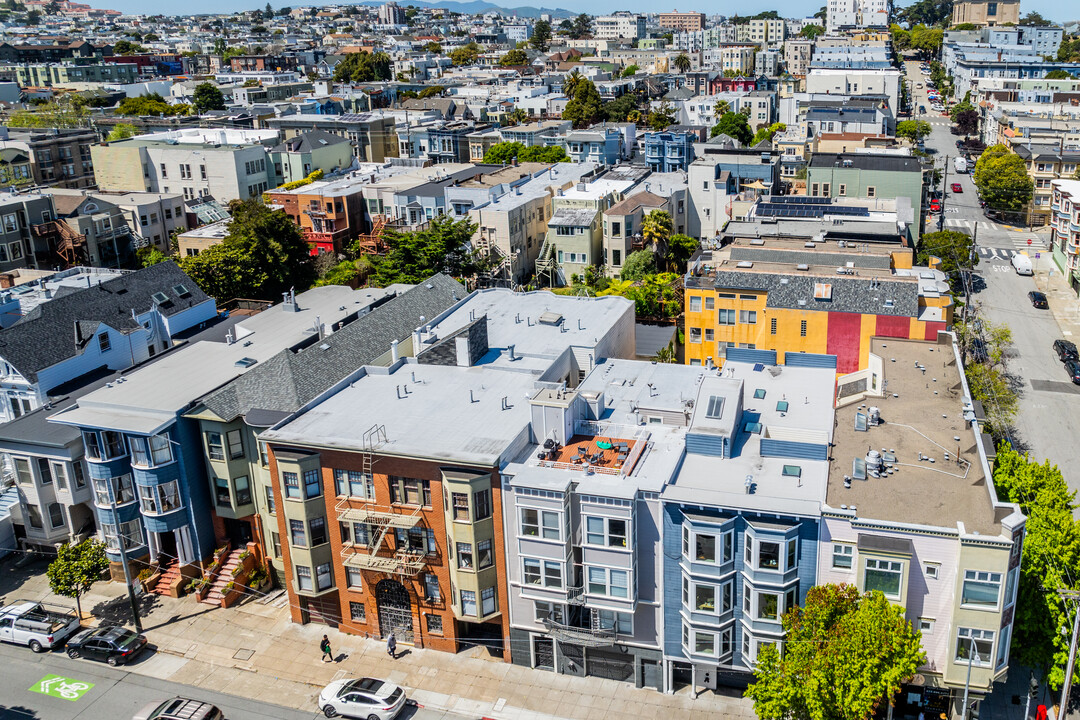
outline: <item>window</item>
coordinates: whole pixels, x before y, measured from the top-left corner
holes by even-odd
[[[776,570],[780,569],[780,543],[768,541],[759,542],[758,553],[758,561],[757,568],[765,570]]]
[[[438,578],[435,574],[429,573],[423,576],[424,590],[424,596],[426,601],[431,603],[440,602],[441,596]]]
[[[469,498],[467,493],[451,493],[453,520],[456,522],[469,522]]]
[[[718,315],[717,323],[720,325],[736,325],[736,310],[732,309],[720,309],[717,311]]]
[[[955,660],[959,662],[967,663],[970,656],[972,665],[979,666],[990,666],[992,656],[994,635],[994,631],[959,627],[957,634],[957,644]]]
[[[104,354],[110,351],[111,347],[111,342],[107,332],[102,332],[97,336],[99,348],[99,351]]]
[[[564,623],[564,609],[562,605],[555,603],[543,601],[534,601],[534,618],[536,622],[541,623],[547,620],[560,624]]]
[[[775,621],[779,619],[779,595],[775,593],[757,592],[757,609],[756,618],[760,620]]]
[[[265,494],[268,512],[271,514],[276,514],[276,501],[272,487],[266,486],[265,488]]]
[[[124,437],[121,433],[113,431],[103,431],[102,434],[106,456],[104,459],[111,459],[119,457],[125,454],[125,446]]]
[[[702,307],[702,298],[699,296],[690,296],[690,311],[695,312],[701,311]]]
[[[939,565],[935,563],[924,563],[924,575],[929,579],[938,579]]]
[[[366,607],[363,603],[350,601],[349,604],[351,620],[355,622],[366,622]]]
[[[309,526],[311,537],[311,542],[312,546],[317,546],[328,542],[328,537],[325,517],[314,517],[309,522]]]
[[[593,517],[586,517],[586,540],[588,544],[597,545],[604,545],[610,547],[627,548],[627,523],[625,519]]]
[[[361,472],[348,470],[334,469],[336,495],[341,496],[347,496],[365,498],[371,500],[375,499],[373,478]]]
[[[391,503],[431,506],[430,481],[416,478],[390,476]]]
[[[483,568],[490,567],[493,563],[493,549],[491,540],[481,540],[476,543],[478,568]]]
[[[331,563],[326,563],[316,566],[316,589],[319,591],[327,590],[334,586],[331,568]]]
[[[321,491],[320,474],[318,470],[313,469],[303,471],[303,475],[305,492],[305,499],[312,499],[321,495]]]
[[[614,629],[617,634],[628,635],[633,635],[632,621],[633,617],[632,614],[612,611],[608,610],[593,610],[597,615],[598,622],[601,629]]]
[[[1002,573],[965,570],[961,601],[962,605],[993,609],[997,608],[1000,593]]]
[[[282,557],[281,542],[279,533],[275,532],[271,532],[271,540],[272,552],[275,557]]]
[[[925,635],[934,633],[933,632],[935,621],[931,618],[919,618],[919,628],[921,632]]]
[[[51,476],[55,479],[58,490],[68,490],[68,484],[65,465],[60,462],[51,462]]]
[[[43,529],[43,523],[40,508],[34,504],[27,504],[27,511],[29,524],[31,528],[39,529]]]
[[[691,343],[701,343],[702,339],[702,332],[701,328],[690,327],[690,334],[689,338]]]
[[[770,318],[770,335],[777,335],[777,328],[778,322],[777,318]]]
[[[553,511],[547,511],[528,508],[521,508],[521,535],[531,537],[541,537],[548,540],[561,540],[560,519],[560,513]]]
[[[170,512],[181,507],[177,481],[170,481],[156,486],[139,486],[140,506],[143,512],[149,514],[160,514]]]
[[[207,442],[208,455],[211,460],[224,460],[224,451],[221,432],[208,432],[206,436]]]
[[[285,492],[285,497],[291,499],[297,499],[301,498],[299,478],[295,472],[282,472],[282,479]]]
[[[100,438],[97,432],[89,432],[83,431],[84,451],[87,458],[94,460],[104,459],[101,450]]]
[[[832,557],[832,568],[837,569],[851,569],[853,561],[854,546],[847,544],[833,544]]]
[[[543,561],[532,558],[523,558],[523,580],[525,584],[556,588],[562,588],[562,564],[556,561]]]
[[[33,476],[29,460],[25,458],[14,458],[14,461],[18,482],[24,485],[33,485]],[[109,504],[106,499],[105,505]]]
[[[64,527],[64,521],[62,507],[59,503],[53,502],[48,506],[48,510],[50,519],[50,526],[54,529]]]
[[[457,566],[462,569],[473,570],[473,547],[471,543],[466,543],[456,542],[457,562]]]
[[[497,611],[497,606],[496,589],[493,587],[482,589],[481,594],[481,611],[483,616],[489,615]]]
[[[311,568],[306,566],[298,565],[296,567],[297,585],[299,590],[306,591],[311,591],[313,587],[312,581]]]
[[[461,590],[460,592],[462,615],[477,616],[476,595],[474,591]]]
[[[435,543],[434,532],[428,528],[415,527],[408,529],[397,528],[394,533],[398,550],[405,549],[412,553],[431,554],[437,550]]]
[[[806,337],[807,333],[808,325],[806,320],[802,320],[800,323],[800,337]]]
[[[367,545],[369,541],[370,531],[367,523],[353,523],[353,542],[358,545]]]
[[[242,440],[242,433],[240,429],[230,430],[226,435],[230,460],[244,457],[244,448]]]
[[[591,594],[622,598],[629,598],[628,571],[598,567],[587,567],[587,592]]]
[[[757,311],[751,311],[743,310],[739,312],[739,322],[745,324],[756,324],[757,320]]]
[[[126,474],[121,476],[113,477],[107,480],[98,478],[93,479],[95,502],[99,507],[109,507],[113,498],[118,506],[135,501],[134,489],[131,474]]]
[[[118,527],[116,524],[103,523],[103,531],[107,549],[114,551],[120,550],[122,540],[124,549],[136,548],[144,544],[142,533],[141,521],[137,518],[131,521],[120,523]]]
[[[846,196],[846,185],[844,184],[839,184],[838,189],[838,195],[841,196]]]
[[[864,592],[881,591],[885,596],[896,599],[900,597],[902,574],[902,563],[896,561],[868,558],[865,565],[864,576]]]
[[[787,540],[786,561],[785,569],[790,570],[796,568],[797,558],[797,539],[792,538]]]
[[[292,545],[299,547],[307,547],[305,528],[302,520],[289,519],[290,531],[290,541]]]
[[[710,396],[706,412],[706,418],[714,419],[718,419],[722,417],[724,402],[724,398],[721,396]]]
[[[485,519],[491,516],[491,491],[486,489],[473,493],[474,515],[474,520],[477,521]]]

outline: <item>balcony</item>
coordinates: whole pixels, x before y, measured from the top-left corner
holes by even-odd
[[[578,420],[575,424],[575,435],[562,447],[544,448],[537,460],[541,467],[576,470],[588,470],[598,474],[626,476],[630,474],[644,451],[649,435],[648,431],[638,426],[624,426],[611,423],[602,423]]]
[[[546,618],[543,623],[549,635],[555,640],[585,647],[600,647],[613,645],[617,638],[617,633],[614,628],[589,628],[577,627],[555,622]]]
[[[367,523],[381,527],[407,529],[414,528],[420,521],[419,507],[409,514],[381,510],[370,506],[352,507],[348,499],[343,499],[335,507],[339,521]]]
[[[381,555],[373,554],[351,546],[344,546],[341,552],[342,561],[345,566],[378,572],[394,574],[412,577],[418,574],[426,565],[425,554],[411,551],[399,551],[392,555]]]

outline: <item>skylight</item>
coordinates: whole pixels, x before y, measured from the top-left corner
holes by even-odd
[[[722,415],[724,402],[724,398],[719,396],[710,396],[706,414],[706,418],[719,419]]]

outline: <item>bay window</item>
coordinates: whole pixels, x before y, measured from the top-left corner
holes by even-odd
[[[169,482],[154,486],[139,486],[140,500],[140,507],[143,512],[149,514],[161,514],[170,512],[181,507],[177,481],[169,481]]]
[[[683,526],[683,556],[692,562],[712,564],[724,564],[732,561],[734,536],[732,531],[728,531],[712,533],[693,530],[687,526]]]
[[[103,523],[102,526],[107,549],[118,552],[121,548],[130,549],[142,546],[144,542],[142,532],[141,521],[137,518],[130,521],[117,524],[111,523]]]
[[[607,518],[591,516],[585,517],[586,525],[586,544],[620,548],[627,548],[627,520],[619,518]]]
[[[534,558],[523,558],[523,584],[555,588],[561,588],[563,584],[562,571],[562,564],[556,561],[541,560]]]
[[[972,664],[976,666],[988,666],[992,663],[993,651],[994,631],[961,627],[957,631],[957,644],[955,662],[967,663],[970,657]]]
[[[561,524],[561,513],[554,511],[542,510],[531,508],[520,508],[520,531],[522,536],[539,538],[558,541],[562,539]]]
[[[114,499],[117,506],[123,505],[135,501],[134,489],[131,474],[125,474],[120,476],[114,477],[108,479],[94,478],[93,483],[95,498],[95,504],[100,507],[109,507]]]
[[[629,598],[629,571],[600,567],[587,567],[587,590],[589,594],[620,598]]]

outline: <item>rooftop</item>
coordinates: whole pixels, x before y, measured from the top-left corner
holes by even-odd
[[[962,525],[966,532],[994,536],[1001,531],[1000,521],[1012,512],[1012,506],[994,507],[995,494],[988,486],[987,463],[978,450],[981,441],[965,418],[966,393],[959,368],[959,360],[951,339],[944,343],[872,337],[870,352],[882,361],[883,396],[868,395],[837,409],[826,504],[837,511],[846,506],[861,518],[951,529]],[[883,454],[886,468],[877,478],[855,469],[856,461],[866,460],[870,451]],[[881,425],[868,424],[866,431],[856,429],[859,415],[866,421],[873,406],[880,409]],[[845,389],[841,386],[840,397],[845,398]]]
[[[597,210],[590,208],[572,208],[562,207],[555,210],[548,222],[548,227],[589,227],[594,221],[596,216]]]
[[[811,158],[809,166],[814,169],[821,168],[851,169],[919,173],[921,178],[922,169],[921,162],[916,157],[879,154],[847,153],[838,153],[834,155],[827,153],[814,153]]]
[[[259,130],[239,129],[182,128],[132,137],[118,142],[142,145],[150,144],[199,145],[208,147],[229,146],[244,146],[274,143],[278,138],[278,131],[270,129]]]

